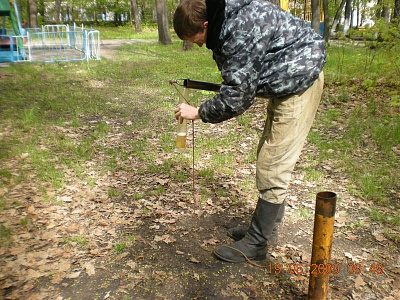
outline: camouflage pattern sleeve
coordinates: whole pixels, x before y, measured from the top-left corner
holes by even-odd
[[[262,62],[259,55],[257,55],[257,47],[258,43],[254,41],[257,37],[244,31],[237,30],[233,32],[232,36],[226,41],[225,46],[222,52],[226,58],[222,60],[223,64],[219,65],[223,81],[219,94],[209,101],[207,101],[200,106],[200,115],[203,121],[213,123],[218,123],[239,115],[244,112],[253,104],[259,80],[259,75],[262,68]]]

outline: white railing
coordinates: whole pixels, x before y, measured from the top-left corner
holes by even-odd
[[[26,36],[14,36],[10,37],[10,43],[16,46],[10,46],[9,51],[14,51],[16,55],[8,54],[12,61],[32,61],[57,62],[100,60],[100,31],[87,29],[83,27],[63,25],[46,25],[39,29],[26,29]],[[1,50],[5,49],[2,47],[0,50],[0,63],[2,60],[2,56],[5,55]],[[19,42],[11,43],[12,40],[19,40],[24,43]],[[3,37],[9,37],[9,36],[0,36],[0,40]]]
[[[86,47],[87,60],[96,59],[94,60],[99,60],[101,59],[100,54],[100,32],[97,30],[94,30],[87,32],[87,36],[86,41],[87,42]]]

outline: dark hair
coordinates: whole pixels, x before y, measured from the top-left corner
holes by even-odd
[[[189,38],[204,30],[204,24],[207,20],[206,5],[205,0],[186,0],[180,4],[179,4],[174,14],[173,21],[174,29],[179,38],[182,39]]]

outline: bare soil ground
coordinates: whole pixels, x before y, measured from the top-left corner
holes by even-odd
[[[329,162],[322,166],[315,166],[329,174],[321,183],[306,181],[300,168],[307,163],[305,156],[318,151],[307,143],[296,168],[288,195],[285,218],[280,230],[280,240],[278,246],[270,248],[268,260],[257,264],[246,263],[232,264],[222,262],[213,257],[212,251],[216,246],[232,242],[226,235],[227,228],[241,224],[248,224],[255,206],[256,194],[238,190],[234,182],[255,176],[254,165],[239,165],[234,178],[219,176],[207,186],[210,191],[225,188],[227,195],[217,195],[205,201],[200,201],[198,185],[193,193],[187,187],[193,182],[178,183],[170,178],[141,170],[140,162],[131,157],[132,171],[121,171],[105,174],[97,173],[96,165],[102,163],[101,152],[86,166],[87,173],[96,177],[97,186],[84,185],[71,173],[66,173],[65,193],[56,196],[57,202],[43,200],[43,192],[36,188],[36,177],[29,163],[29,157],[17,157],[4,163],[8,168],[26,170],[31,182],[22,184],[0,177],[7,186],[0,191],[8,203],[16,203],[0,212],[0,224],[13,228],[11,244],[0,248],[0,299],[254,299],[307,299],[313,231],[313,214],[316,193],[321,186],[338,194],[338,200],[331,263],[335,268],[330,276],[328,299],[400,299],[400,258],[399,245],[386,237],[387,230],[398,233],[398,228],[386,228],[378,222],[372,222],[364,210],[371,203],[348,193],[349,180]],[[126,147],[123,141],[133,137],[117,129],[115,135],[107,137],[106,143]],[[90,128],[80,128],[74,132],[71,128],[58,127],[53,130],[70,136],[88,134]],[[136,197],[141,189],[153,190],[162,186],[166,192],[145,198]],[[110,197],[102,187],[112,187],[124,196]],[[393,191],[393,206],[387,210],[398,209],[399,192]],[[112,46],[102,48],[102,56],[113,58]],[[110,122],[111,126],[119,127],[125,122],[114,117]],[[50,188],[45,193],[51,196],[56,192]],[[160,157],[159,166],[167,158]],[[29,220],[22,227],[21,220]]]

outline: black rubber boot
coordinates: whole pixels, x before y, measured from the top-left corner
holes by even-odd
[[[244,238],[228,246],[220,246],[214,250],[214,255],[221,260],[229,262],[242,262],[248,260],[262,260],[266,259],[267,249],[267,242],[271,235],[280,209],[283,204],[273,204],[264,200],[259,199],[249,228]]]
[[[279,226],[283,219],[285,208],[285,202],[284,202],[279,211],[270,239],[268,241],[271,245],[275,246],[277,245],[279,240],[278,239]],[[238,241],[242,239],[246,234],[248,230],[248,227],[238,226],[239,227],[229,228],[228,231],[227,235],[233,239],[233,240]]]

